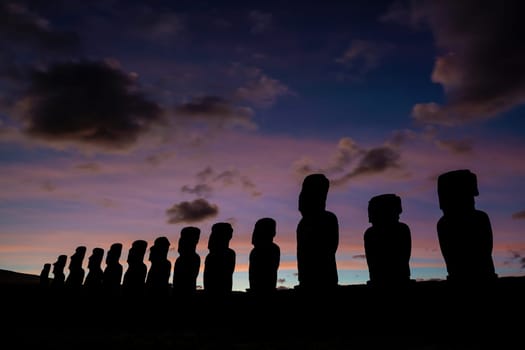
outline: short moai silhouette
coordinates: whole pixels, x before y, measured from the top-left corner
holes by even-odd
[[[224,296],[228,295],[232,292],[233,284],[233,276],[236,260],[236,252],[228,246],[233,236],[233,229],[230,223],[224,222],[219,222],[212,225],[211,232],[208,241],[208,253],[205,259],[203,278],[204,290],[207,295],[218,296]]]
[[[103,276],[103,271],[101,265],[103,260],[104,254],[104,249],[97,247],[92,250],[92,255],[88,258],[88,272],[84,284],[90,292],[98,293],[102,290]]]
[[[69,273],[66,279],[65,284],[68,288],[72,288],[75,289],[80,288],[83,284],[85,276],[85,271],[83,267],[83,260],[84,260],[87,248],[84,246],[78,246],[75,251],[75,252],[70,258]]]
[[[406,285],[410,280],[410,267],[409,263],[411,255],[411,232],[408,225],[399,221],[399,217],[402,212],[401,198],[394,194],[383,194],[371,198],[368,204],[368,215],[369,221],[372,225],[364,232],[364,242],[365,254],[369,272],[369,285],[386,287]]]
[[[201,259],[196,250],[200,237],[200,229],[192,226],[187,226],[181,230],[178,242],[178,251],[179,255],[175,261],[173,273],[173,294],[177,297],[186,297],[191,296],[196,292],[197,286],[197,279],[201,264]]]
[[[53,278],[51,283],[51,287],[56,289],[63,288],[65,284],[65,275],[64,271],[66,264],[67,260],[67,256],[65,255],[59,255],[56,261],[52,264],[53,268],[52,272],[53,274]]]
[[[170,243],[167,237],[162,236],[155,239],[153,246],[150,249],[149,260],[151,264],[148,273],[147,272],[146,285],[147,290],[151,295],[160,296],[167,296],[169,293],[169,279],[171,272],[171,263],[168,259],[168,255]]]
[[[45,263],[43,266],[43,267],[39,276],[39,284],[40,288],[45,289],[47,289],[49,287],[50,283],[49,275],[51,270],[51,264],[49,263]]]
[[[298,208],[302,216],[298,224],[296,232],[297,244],[297,258],[299,289],[305,291],[330,291],[338,286],[338,274],[336,260],[336,254],[339,242],[339,225],[337,216],[331,211],[326,210],[326,204],[329,187],[329,181],[324,174],[317,173],[306,176],[303,181],[298,203]]]
[[[132,243],[131,247],[129,250],[127,260],[128,267],[124,275],[123,282],[123,291],[125,295],[132,296],[142,296],[144,292],[146,275],[147,275],[147,265],[143,262],[147,247],[147,242],[144,240],[137,240]]]
[[[267,295],[275,291],[277,286],[277,275],[280,262],[280,248],[273,240],[276,235],[276,221],[272,218],[262,218],[256,221],[252,234],[252,243],[253,247],[249,256],[249,292],[259,295]]]
[[[489,216],[483,211],[476,209],[475,204],[475,198],[479,194],[476,174],[467,169],[459,169],[440,174],[437,181],[439,205],[443,213],[437,224],[437,230],[440,248],[447,268],[447,280],[453,283],[465,283],[494,281],[497,277],[492,257],[493,243],[493,233]]]
[[[122,280],[123,272],[123,267],[120,263],[120,259],[123,247],[121,243],[113,243],[107,253],[106,258],[106,266],[103,272],[103,286],[105,291],[110,294],[114,295],[119,293]]]

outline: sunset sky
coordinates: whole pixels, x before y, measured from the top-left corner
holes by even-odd
[[[278,286],[297,286],[295,229],[301,217],[296,205],[303,177],[310,173],[322,172],[332,181],[326,207],[339,218],[340,238],[337,259],[340,285],[367,283],[368,277],[362,237],[369,224],[367,214],[368,199],[378,194],[395,193],[401,197],[403,209],[400,219],[410,227],[412,236],[411,274],[414,279],[445,279],[446,270],[437,239],[436,224],[440,216],[436,184],[437,175],[450,170],[469,169],[477,174],[479,191],[475,206],[489,215],[494,233],[494,260],[499,276],[525,276],[525,26],[523,1],[136,1],[0,1],[0,269],[39,274],[44,263],[53,263],[59,254],[71,255],[79,244],[88,247],[84,267],[93,247],[108,249],[115,241],[125,245],[120,261],[126,270],[127,252],[133,240],[146,239],[151,247],[155,238],[166,235],[171,243],[169,259],[174,264],[180,230],[187,225],[201,228],[198,251],[204,263],[211,224],[227,220],[235,227],[231,244],[237,255],[234,290],[248,288],[247,268],[253,227],[258,218],[271,217],[277,221],[276,243],[282,248]]]

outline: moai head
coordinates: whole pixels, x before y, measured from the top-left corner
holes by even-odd
[[[304,178],[301,191],[299,197],[299,202],[298,204],[299,210],[303,216],[323,212],[326,207],[326,203],[329,186],[329,181],[324,174],[310,174]]]
[[[382,194],[371,198],[368,204],[368,214],[369,222],[373,224],[390,223],[399,221],[399,217],[402,212],[401,198],[394,194]]]
[[[220,222],[216,223],[212,226],[211,232],[208,243],[208,247],[209,251],[219,249],[225,249],[229,247],[229,243],[232,237],[233,231],[231,224],[224,222]]]
[[[62,273],[66,265],[67,260],[67,256],[65,255],[59,255],[56,262],[53,263],[53,274]]]
[[[118,263],[121,256],[122,251],[122,247],[123,247],[121,243],[113,243],[108,251],[106,258],[106,264],[109,265]]]
[[[191,253],[195,252],[200,238],[200,229],[196,227],[188,226],[189,227],[184,227],[181,231],[178,243],[178,250],[179,254]]]
[[[70,258],[70,263],[69,268],[81,268],[82,266],[83,260],[84,260],[87,248],[84,246],[78,246],[75,251],[75,252]]]
[[[468,210],[473,210],[475,204],[474,197],[479,195],[477,184],[477,176],[468,169],[460,169],[441,174],[438,178],[438,190],[439,204],[440,208],[444,213]]]
[[[89,258],[88,267],[90,269],[100,267],[100,266],[102,262],[104,253],[104,249],[100,248],[97,247],[92,250],[92,254]]]
[[[255,224],[254,229],[252,235],[252,244],[255,246],[263,245],[267,245],[273,242],[273,238],[275,237],[276,233],[276,221],[272,218],[260,218]]]
[[[150,249],[150,253],[149,260],[152,262],[164,260],[166,259],[169,251],[170,243],[169,241],[166,237],[162,236],[157,238],[156,238],[153,245]]]
[[[137,240],[133,242],[128,254],[127,262],[130,264],[142,263],[146,252],[147,246],[147,242],[144,240]]]

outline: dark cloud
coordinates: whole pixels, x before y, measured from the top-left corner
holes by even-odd
[[[209,126],[216,127],[223,127],[237,125],[249,128],[256,127],[252,120],[253,112],[249,107],[244,107],[236,106],[230,101],[224,98],[217,96],[205,96],[203,97],[195,97],[190,101],[180,105],[175,108],[176,114],[183,117],[189,118],[188,121],[202,122]]]
[[[150,101],[139,89],[134,77],[105,62],[82,61],[78,62],[55,63],[45,70],[33,71],[31,85],[25,96],[20,102],[22,119],[24,123],[24,132],[33,137],[54,142],[71,142],[108,149],[120,149],[129,147],[155,124],[163,121],[161,108],[155,103]]]
[[[359,255],[353,255],[352,258],[357,259],[366,259],[366,255],[362,254],[357,254]]]
[[[525,210],[523,210],[512,214],[512,218],[517,220],[521,220],[525,219]]]
[[[434,36],[439,55],[436,59],[432,75],[432,81],[443,86],[447,101],[443,106],[433,102],[416,104],[412,112],[415,119],[427,123],[454,125],[494,117],[525,102],[525,44],[525,22],[523,18],[525,2],[518,0],[481,2],[473,0],[460,1],[450,0],[448,1],[413,1],[410,8],[403,10],[398,4],[383,19],[408,20],[412,23],[428,25]]]
[[[207,200],[200,198],[190,202],[184,201],[174,205],[170,208],[165,211],[168,217],[168,223],[173,224],[185,222],[186,223],[193,223],[205,220],[206,219],[214,217],[217,215],[219,210],[217,206],[208,202]]]

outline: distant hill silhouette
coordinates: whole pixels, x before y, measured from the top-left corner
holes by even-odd
[[[0,285],[32,285],[36,286],[39,285],[40,276],[36,275],[16,272],[8,270],[0,269]]]

